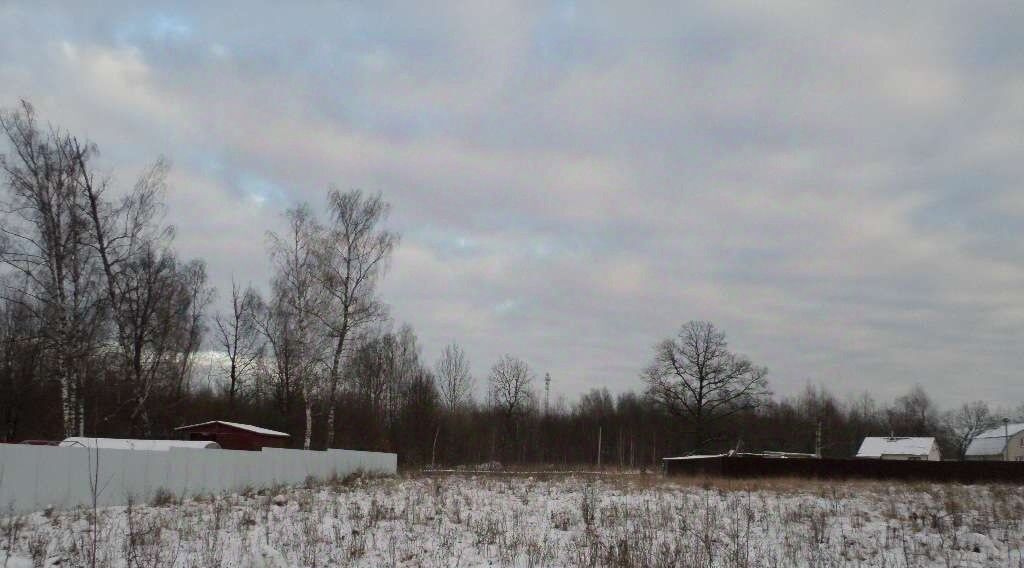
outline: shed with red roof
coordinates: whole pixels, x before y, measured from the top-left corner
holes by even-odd
[[[286,433],[246,424],[217,420],[179,427],[174,430],[188,440],[217,442],[223,449],[257,451],[265,447],[281,448],[287,446],[290,435]]]

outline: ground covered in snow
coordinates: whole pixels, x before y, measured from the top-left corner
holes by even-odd
[[[1024,494],[1018,486],[994,485],[973,486],[856,482],[677,480],[642,475],[592,476],[466,475],[347,480],[330,484],[177,502],[169,495],[158,502],[106,509],[42,512],[0,519],[0,566],[93,566],[147,566],[724,566],[860,566],[883,567],[928,566],[1024,566]]]

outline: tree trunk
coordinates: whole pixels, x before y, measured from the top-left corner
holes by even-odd
[[[329,380],[330,380],[328,398],[327,396],[329,406],[326,437],[326,444],[329,449],[334,441],[334,423],[337,389],[340,378],[341,366],[341,356],[343,352],[348,330],[348,320],[346,315],[334,350]],[[346,313],[349,308],[345,307]]]
[[[131,415],[131,428],[134,435],[145,437],[149,437],[151,433],[150,421],[146,404],[146,396],[140,392],[136,397],[135,406]]]
[[[329,449],[333,446],[334,442],[335,424],[335,413],[336,411],[334,401],[329,401],[330,406],[328,410],[326,440],[326,448]]]
[[[432,469],[436,467],[436,451],[439,434],[442,427],[439,424],[436,429],[434,438],[433,439],[432,449],[431,456],[431,467]]]
[[[236,357],[233,355],[230,360],[230,368],[229,399],[228,404],[229,410],[232,414],[235,409],[235,401],[237,378],[236,361]]]
[[[702,408],[698,404],[694,418],[694,452],[699,453],[704,451],[704,422]]]
[[[69,377],[65,375],[60,378],[61,389],[63,433],[64,437],[74,436],[76,432],[75,415],[77,407],[73,390]]]
[[[81,389],[79,389],[78,400],[78,431],[77,433],[79,437],[85,437],[85,427],[84,429],[85,418],[84,399],[81,395]]]
[[[65,359],[65,353],[60,353],[57,357],[57,373],[59,377],[60,384],[63,437],[75,436],[75,413],[77,409],[72,382]]]
[[[307,450],[311,449],[312,414],[312,406],[311,402],[307,401],[305,407],[305,428],[303,449]]]

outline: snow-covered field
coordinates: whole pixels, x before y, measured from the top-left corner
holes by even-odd
[[[831,483],[787,480],[752,482],[717,480],[675,480],[652,476],[546,476],[447,475],[352,480],[326,485],[203,499],[100,509],[94,521],[90,510],[41,512],[0,520],[0,566],[91,566],[94,553],[97,566],[826,566],[1001,566],[1024,567],[1024,494],[1019,486],[910,485],[895,483]]]

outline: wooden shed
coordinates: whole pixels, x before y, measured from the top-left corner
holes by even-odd
[[[186,440],[216,442],[222,449],[258,451],[264,447],[282,448],[288,444],[289,434],[256,426],[219,420],[215,420],[197,424],[178,427],[174,430],[184,436]]]

